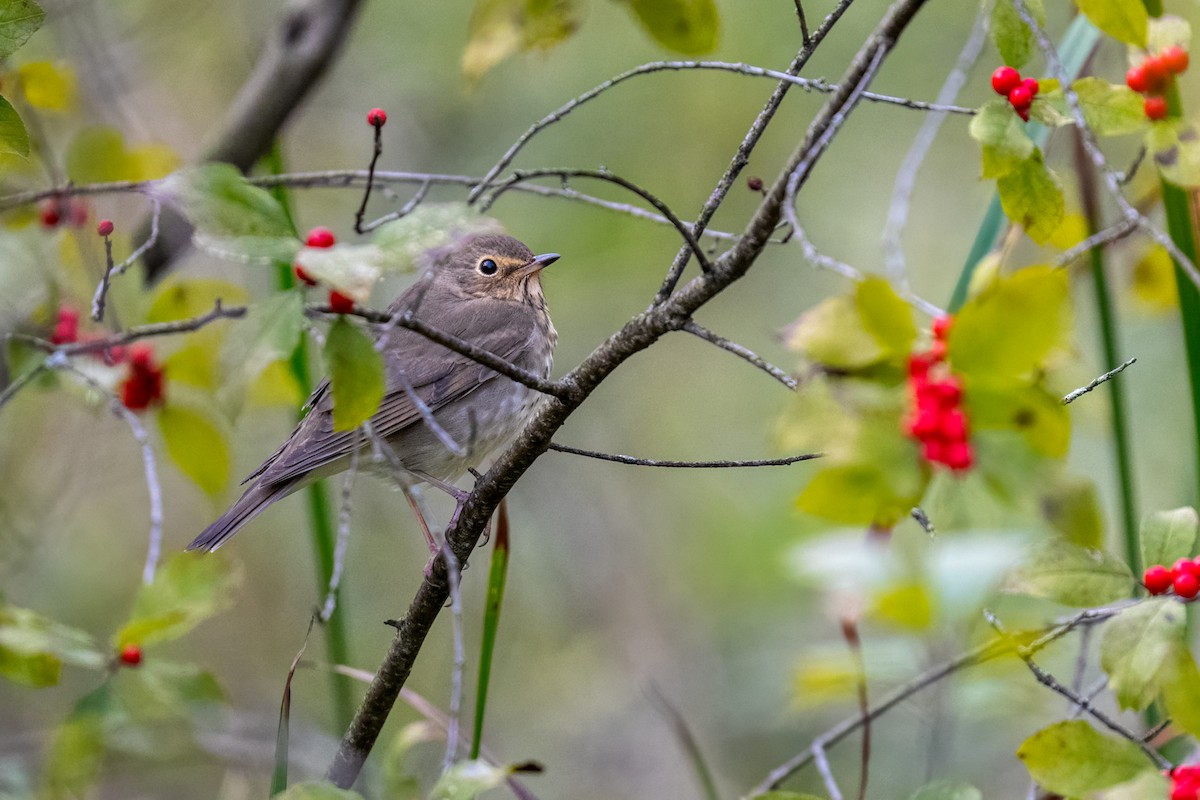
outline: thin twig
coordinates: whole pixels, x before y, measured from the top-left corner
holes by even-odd
[[[821,457],[819,453],[798,455],[775,459],[745,460],[678,461],[674,460],[653,460],[618,454],[611,454],[572,447],[551,442],[547,450],[629,465],[649,467],[696,469],[723,468],[742,468],[784,466]]]
[[[869,699],[865,661],[857,626],[852,618],[844,618],[841,626],[843,635],[854,659],[857,673],[856,680],[860,714],[863,717],[859,788],[857,796],[858,800],[865,800],[868,781],[871,746],[871,728],[869,716]]]
[[[719,800],[719,796],[714,778],[703,755],[698,742],[682,714],[659,689],[652,683],[647,692],[652,705],[663,715],[675,738],[685,753],[696,774],[703,796],[707,800]]]
[[[351,449],[349,464],[343,483],[333,561],[327,592],[319,617],[322,624],[327,623],[336,609],[337,595],[343,573],[349,541],[352,505],[352,492],[358,469],[362,429],[358,428],[355,433],[355,439]]]
[[[926,534],[932,537],[936,535],[936,530],[934,525],[925,511],[920,507],[913,507],[910,512],[910,516],[919,524]]]
[[[823,782],[831,800],[843,800],[843,796],[837,783],[828,760],[826,749],[826,737],[820,736],[813,740],[811,748],[814,764]]]
[[[145,477],[149,499],[149,527],[147,555],[143,570],[143,583],[148,585],[153,582],[160,557],[162,540],[163,512],[162,496],[153,448],[148,433],[135,413],[123,405],[118,397],[101,385],[93,378],[76,367],[61,352],[51,355],[46,361],[46,367],[69,372],[86,384],[107,401],[114,414],[125,421],[141,450]]]
[[[803,5],[802,0],[795,0],[795,5],[798,18],[801,27],[802,39],[803,46],[809,46],[811,38]]]
[[[945,111],[935,111],[926,116],[897,173],[883,233],[885,263],[890,280],[902,293],[909,290],[904,251],[901,237],[908,217],[911,197],[919,171],[947,115]],[[967,41],[964,45],[953,68],[944,82],[937,96],[937,104],[951,104],[966,83],[969,71],[978,59],[985,42],[990,18],[988,11],[989,3],[983,2]]]
[[[183,320],[139,326],[105,338],[60,345],[56,345],[46,340],[22,334],[9,334],[7,338],[22,341],[45,351],[59,353],[65,356],[71,356],[101,352],[142,339],[195,331],[217,320],[240,318],[246,314],[247,307],[224,307],[218,298],[212,310],[201,316]]]
[[[1054,261],[1057,266],[1066,266],[1092,249],[1124,238],[1138,229],[1137,220],[1123,219],[1115,224],[1088,237],[1076,245],[1060,254]]]
[[[160,233],[160,226],[162,211],[161,201],[158,197],[153,195],[149,197],[151,205],[150,232],[146,240],[124,260],[115,266],[112,272],[114,276],[121,276],[139,258],[157,244]]]
[[[9,383],[0,394],[0,409],[3,409],[8,402],[24,387],[46,370],[46,363],[43,361],[20,375]]]
[[[692,321],[688,321],[681,329],[713,344],[718,347],[736,355],[769,375],[789,389],[794,391],[798,387],[798,382],[783,370],[767,362],[748,348],[724,338]]]
[[[1135,357],[1130,359],[1113,369],[1099,376],[1086,385],[1074,390],[1063,397],[1061,401],[1064,405],[1069,404],[1083,395],[1093,390],[1100,385],[1109,380],[1136,362],[1137,358]]]
[[[447,746],[443,761],[443,772],[449,770],[456,760],[459,743],[460,717],[463,689],[463,676],[465,668],[465,651],[462,632],[461,571],[462,566],[447,540],[443,539],[441,551],[446,567],[451,609],[453,660],[451,675],[451,693],[448,711],[447,738]]]
[[[642,187],[603,168],[596,170],[560,168],[545,168],[529,170],[515,171],[512,176],[498,185],[489,194],[481,205],[480,212],[485,213],[496,200],[512,186],[530,180],[543,177],[557,177],[565,181],[571,178],[586,178],[600,180],[615,184],[641,197],[653,206],[663,216],[668,219],[691,249],[705,272],[711,271],[711,264],[691,230],[661,199]]]
[[[94,321],[100,322],[103,318],[106,302],[106,297],[110,282],[110,277],[114,268],[114,263],[112,253],[112,241],[110,236],[104,236],[106,266],[93,298],[91,316]]]
[[[363,223],[369,198],[372,190],[377,162],[382,152],[382,122],[372,122],[373,134],[373,151],[367,173],[367,180],[360,205],[355,214],[354,231],[360,235],[366,232],[363,227]]]
[[[392,212],[366,224],[362,225],[360,233],[368,233],[390,222],[406,217],[414,211],[426,197],[431,185],[430,181],[423,181],[415,193],[399,210]]]

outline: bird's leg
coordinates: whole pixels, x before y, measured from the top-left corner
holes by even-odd
[[[440,548],[436,542],[428,525],[424,511],[423,502],[419,494],[419,487],[402,485],[402,490],[418,522],[431,553],[436,554]]]

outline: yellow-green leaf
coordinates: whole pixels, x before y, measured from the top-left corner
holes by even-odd
[[[1150,125],[1143,108],[1144,98],[1125,85],[1116,85],[1094,76],[1088,76],[1075,81],[1071,86],[1077,94],[1086,122],[1098,136],[1116,136],[1140,132]]]
[[[1056,177],[1046,166],[1039,150],[1032,157],[1013,165],[1011,169],[996,181],[1003,209],[1010,220],[1024,228],[1027,235],[1039,244],[1046,242],[1053,234],[1063,218],[1065,204],[1061,187]]]
[[[44,20],[45,13],[34,0],[7,0],[0,4],[0,59],[7,58],[24,44],[34,32],[40,28]]]
[[[1046,519],[1066,540],[1086,548],[1099,548],[1103,546],[1104,525],[1094,482],[1081,476],[1057,475],[1042,492],[1039,504]]]
[[[1134,266],[1131,283],[1134,296],[1152,312],[1171,312],[1179,307],[1178,287],[1175,278],[1174,264],[1168,252],[1161,245],[1151,245],[1138,260]]]
[[[1097,28],[1124,43],[1144,48],[1148,41],[1149,17],[1142,0],[1075,0],[1079,9]]]
[[[855,303],[864,326],[895,363],[902,363],[907,357],[917,336],[917,330],[911,306],[901,298],[887,281],[877,276],[871,276],[858,283],[855,293]]]
[[[219,494],[226,486],[230,477],[231,457],[228,431],[223,421],[206,405],[196,402],[181,402],[179,392],[172,392],[169,401],[158,413],[158,423],[167,451],[175,465],[209,495]]]
[[[30,151],[28,135],[24,124],[16,110],[4,97],[0,96],[0,154],[17,156],[23,159],[27,159]]]
[[[1186,647],[1176,647],[1164,673],[1164,679],[1162,685],[1162,696],[1166,711],[1173,724],[1183,729],[1193,736],[1200,736],[1200,671],[1192,655]]]
[[[577,0],[477,0],[468,25],[468,41],[461,60],[463,74],[472,82],[476,81],[498,64],[518,50],[547,50],[567,39],[578,27],[581,21],[582,11]]]
[[[65,158],[68,177],[76,183],[91,183],[130,180],[136,181],[160,178],[172,169],[178,162],[178,157],[166,145],[149,144],[128,150],[122,133],[115,128],[99,126],[84,129],[77,134],[68,147]]]
[[[460,761],[455,764],[441,776],[430,792],[429,796],[430,800],[473,800],[483,792],[501,785],[512,772],[506,767],[495,766],[482,760]]]
[[[1200,520],[1195,509],[1191,507],[1183,507],[1171,510],[1154,512],[1143,519],[1139,534],[1142,553],[1142,562],[1145,566],[1162,565],[1170,568],[1179,558],[1190,558],[1195,551],[1196,540]]]
[[[719,35],[719,24],[718,13],[714,0],[627,0],[638,20],[654,39],[668,49],[687,55],[699,55],[711,52],[717,47]]]
[[[1007,174],[1031,157],[1036,149],[1035,144],[1026,132],[1025,125],[1006,100],[997,99],[984,104],[970,122],[969,131],[972,137],[980,142],[982,150],[982,166],[981,177],[987,179],[1000,177]]]
[[[1036,782],[1052,792],[1069,797],[1077,797],[1127,781],[1155,767],[1134,742],[1102,735],[1084,720],[1056,723],[1034,734],[1023,742],[1016,753]]]
[[[801,316],[789,330],[787,340],[788,346],[814,362],[838,370],[859,370],[880,362],[886,357],[887,352],[876,336],[867,329],[854,299],[847,296],[836,296],[827,299]]]
[[[1123,610],[1105,625],[1100,651],[1102,668],[1109,674],[1109,687],[1114,691],[1121,708],[1145,709],[1158,693],[1166,673],[1163,666],[1171,667],[1170,658],[1176,649],[1183,646],[1185,630],[1185,608],[1172,596],[1150,598]]]
[[[1082,607],[1102,605],[1128,596],[1135,582],[1129,568],[1118,559],[1102,551],[1087,549],[1056,538],[1043,541],[1032,547],[1025,565],[1006,583],[1005,591],[1046,598],[1067,605]]]
[[[949,357],[956,371],[969,377],[993,383],[1013,379],[1027,379],[1040,371],[1046,358],[1064,345],[1069,327],[1070,310],[1067,275],[1065,271],[1046,266],[1032,266],[994,281],[964,305],[958,314],[948,342]]]
[[[908,800],[982,800],[982,795],[979,790],[970,785],[956,781],[944,780],[926,785],[912,795]]]
[[[1153,156],[1155,165],[1164,179],[1183,187],[1200,187],[1200,136],[1195,127],[1181,120],[1167,120],[1151,125],[1146,138],[1147,145]]]
[[[19,684],[34,687],[57,685],[63,663],[99,670],[106,665],[106,657],[89,634],[58,622],[29,609],[10,606],[0,606],[0,676]]]
[[[997,0],[993,9],[991,32],[993,41],[1005,64],[1019,68],[1028,61],[1033,45],[1033,32],[1021,18],[1012,0]],[[1025,5],[1040,25],[1045,25],[1045,13],[1042,0],[1027,0]]]
[[[56,111],[68,110],[74,103],[76,84],[74,71],[69,65],[59,62],[39,61],[23,64],[18,69],[18,76],[25,99],[33,107],[41,110]]]
[[[247,400],[250,404],[258,406],[284,406],[296,409],[305,399],[305,390],[298,381],[288,362],[276,360],[267,366],[250,385]]]
[[[1063,458],[1069,449],[1071,428],[1069,412],[1060,399],[1037,384],[1021,385],[1005,380],[989,382],[976,376],[967,382],[964,400],[972,430],[1012,430],[1020,433],[1033,451],[1051,458]]]
[[[874,597],[871,610],[872,618],[900,629],[912,632],[920,632],[928,630],[934,622],[934,601],[929,590],[924,584],[917,582],[905,582],[888,588]]]
[[[274,800],[362,800],[362,795],[354,791],[340,788],[329,782],[310,781],[293,784],[282,792],[274,796]]]
[[[848,524],[874,524],[884,527],[891,527],[904,518],[919,501],[924,487],[923,483],[911,491],[905,491],[907,482],[898,482],[890,471],[873,464],[861,463],[827,467],[814,476],[795,503],[800,510],[836,522]]]
[[[385,390],[385,379],[383,361],[369,337],[344,317],[339,317],[330,327],[325,346],[325,357],[330,373],[330,380],[333,399],[333,424],[336,431],[352,430],[369,419],[378,408]]]
[[[184,320],[200,316],[212,310],[219,299],[226,306],[242,305],[247,301],[246,289],[236,284],[220,280],[170,277],[158,288],[153,297],[145,320],[148,324]]]
[[[366,303],[369,299],[372,289],[381,275],[381,264],[384,259],[383,251],[374,244],[360,245],[338,244],[327,248],[302,247],[295,255],[295,263],[314,279],[328,286],[332,286],[359,303]]]
[[[68,800],[92,796],[93,787],[99,777],[106,745],[105,734],[109,719],[120,712],[107,683],[85,696],[78,702],[70,715],[57,729],[43,768],[42,783],[37,797],[43,800]]]
[[[178,552],[166,559],[160,567],[153,582],[140,588],[130,621],[116,634],[115,644],[119,648],[131,643],[141,645],[177,639],[208,618],[228,608],[234,602],[234,593],[242,577],[232,562],[217,554],[208,553]]]

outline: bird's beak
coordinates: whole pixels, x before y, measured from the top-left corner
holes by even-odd
[[[522,277],[528,276],[536,273],[558,260],[561,256],[556,253],[548,253],[536,256],[525,266],[520,271]]]

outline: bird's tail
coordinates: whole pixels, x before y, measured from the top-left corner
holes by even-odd
[[[186,550],[197,550],[214,551],[237,532],[248,522],[277,500],[291,493],[296,487],[294,482],[285,482],[280,484],[266,485],[258,483],[252,486],[220,517],[206,528],[187,546]]]

